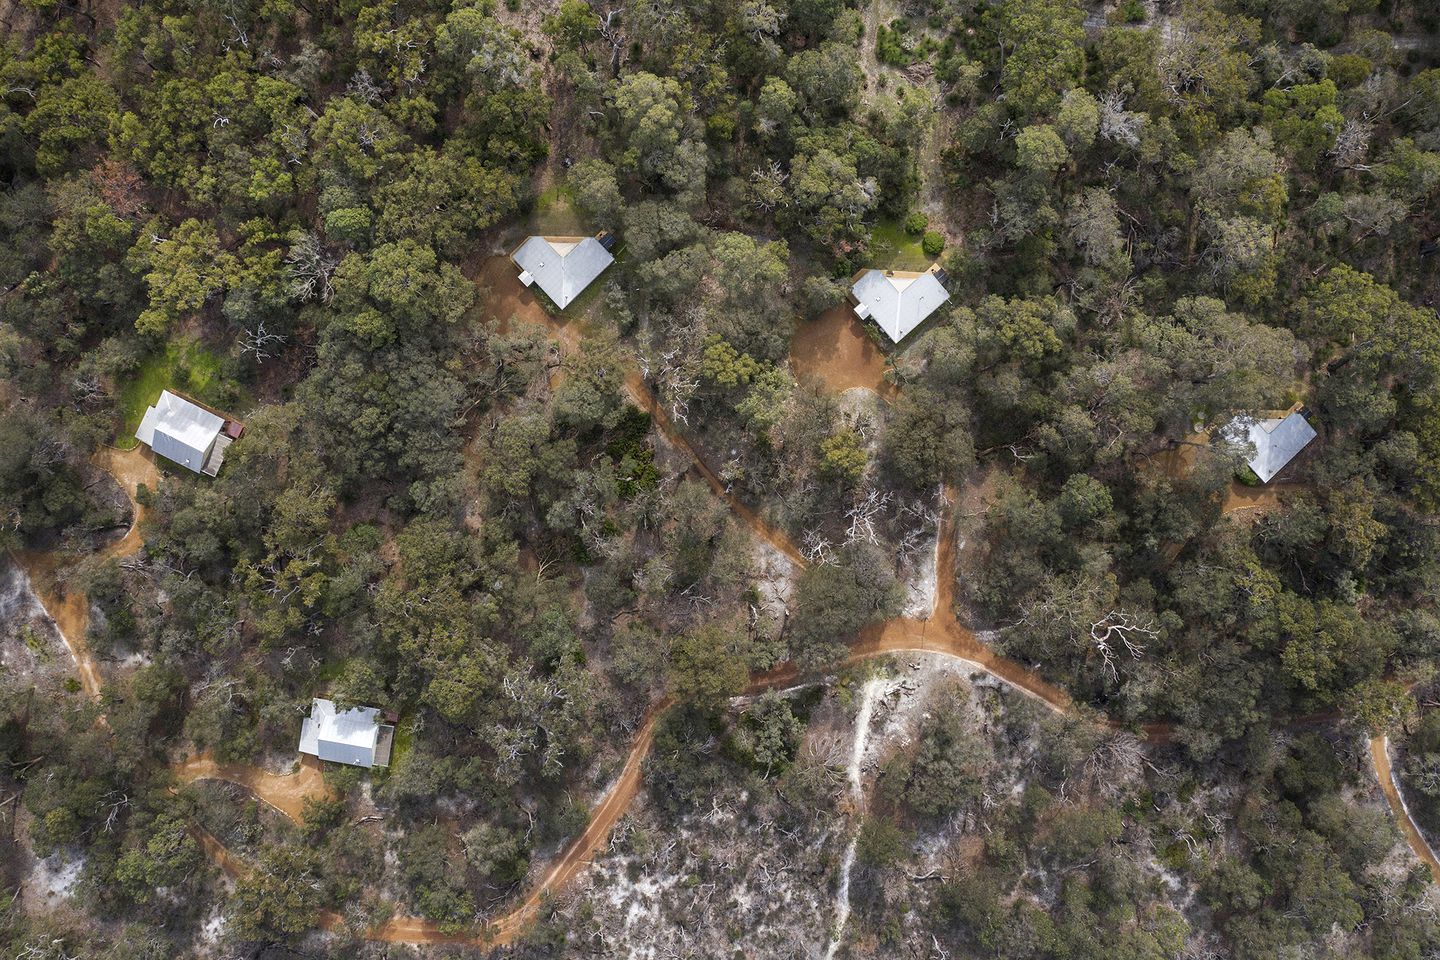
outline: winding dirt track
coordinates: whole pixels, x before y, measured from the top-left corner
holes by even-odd
[[[209,754],[202,754],[170,767],[180,783],[190,783],[198,780],[211,779],[233,783],[243,787],[260,800],[295,822],[302,818],[306,799],[320,799],[331,793],[324,782],[320,762],[310,755],[302,755],[298,768],[290,774],[275,774],[251,765],[231,763],[219,764]]]
[[[959,622],[955,615],[954,578],[956,544],[953,511],[947,511],[941,522],[937,538],[936,554],[937,584],[933,609],[928,619],[896,618],[864,628],[851,645],[845,664],[850,665],[878,657],[904,653],[934,653],[965,661],[993,675],[1059,712],[1068,711],[1074,704],[1069,694],[1024,665],[999,655],[984,644],[976,633]],[[790,685],[802,678],[793,662],[753,677],[748,693]]]
[[[366,934],[371,939],[395,943],[499,946],[515,942],[535,920],[547,898],[562,889],[587,866],[639,792],[643,762],[652,744],[655,724],[671,704],[668,699],[651,707],[628,753],[620,776],[602,797],[583,833],[570,843],[522,903],[477,934],[445,934],[431,921],[419,917],[401,916]],[[955,657],[990,673],[1061,714],[1075,706],[1069,694],[1026,666],[993,653],[974,632],[957,621],[953,594],[956,542],[953,511],[947,511],[937,538],[937,591],[930,619],[897,618],[865,629],[852,646],[846,664],[894,654],[923,652]],[[625,380],[627,391],[637,404],[651,413],[656,426],[672,444],[692,457],[698,471],[754,533],[801,567],[806,563],[790,539],[764,521],[729,492],[698,450],[676,429],[636,371],[628,371]],[[581,333],[575,323],[563,323],[550,316],[517,280],[509,260],[499,256],[484,263],[479,280],[491,289],[491,312],[503,319],[515,314],[546,326],[571,350],[580,348]],[[1410,845],[1440,883],[1440,866],[1404,807],[1390,775],[1388,755],[1383,749],[1377,754],[1371,742],[1377,775]],[[1223,509],[1226,514],[1274,505],[1280,491],[1244,489],[1244,495],[1227,497]],[[791,685],[802,677],[792,663],[752,678],[746,693]],[[1161,743],[1169,738],[1169,724],[1146,725],[1147,738]],[[328,912],[320,920],[328,929],[340,922],[337,916]]]
[[[1380,787],[1405,838],[1416,855],[1428,868],[1434,882],[1440,883],[1440,862],[1410,814],[1400,791],[1399,784],[1393,772],[1390,757],[1388,736],[1373,737],[1369,743],[1370,754]]]
[[[57,551],[19,551],[14,556],[30,580],[33,591],[52,620],[75,663],[82,689],[94,699],[99,699],[103,685],[102,675],[86,641],[89,622],[89,601],[82,591],[68,591],[57,579],[61,558]],[[143,482],[153,490],[158,481],[158,471],[151,455],[141,448],[123,451],[113,447],[103,447],[92,456],[93,463],[113,476],[130,501],[132,510],[132,522],[125,535],[99,552],[100,557],[122,558],[135,554],[143,544],[140,525],[147,512],[135,498],[137,486]]]
[[[400,916],[367,933],[369,939],[394,943],[498,946],[516,942],[536,919],[548,898],[563,888],[587,867],[639,792],[643,762],[652,744],[656,723],[672,704],[667,698],[649,708],[617,778],[600,799],[584,831],[567,846],[519,906],[477,932],[447,934],[424,918]],[[938,580],[934,608],[928,620],[899,618],[865,629],[854,642],[847,663],[907,652],[927,652],[958,658],[990,673],[1062,714],[1075,706],[1069,695],[1033,670],[994,653],[954,616],[955,533],[953,511],[947,511],[937,538]],[[184,783],[212,777],[239,784],[288,817],[299,819],[305,797],[323,795],[326,789],[317,767],[303,764],[295,774],[277,775],[245,765],[217,763],[202,755],[172,768]],[[635,370],[626,374],[626,389],[638,405],[651,412],[657,427],[670,442],[693,458],[697,470],[755,534],[802,568],[806,563],[792,541],[731,495],[706,461],[672,424]],[[72,633],[62,629],[88,692],[99,697],[101,677],[82,644],[88,617],[83,600],[54,591],[53,563],[43,555],[21,557],[47,610],[60,608]],[[514,313],[545,325],[572,349],[579,348],[580,331],[550,317],[518,282],[507,259],[499,256],[484,263],[477,279],[491,288],[490,309],[503,319]],[[1371,740],[1371,754],[1377,777],[1409,844],[1440,883],[1440,864],[1407,811],[1392,775],[1386,740]],[[113,473],[133,500],[135,483],[155,481],[155,466],[143,454],[114,450],[97,457],[97,463]],[[191,826],[207,853],[232,878],[246,875],[250,868],[233,857],[213,835]],[[802,676],[792,664],[752,677],[748,692],[790,685]],[[127,535],[105,551],[106,555],[127,555],[140,547],[138,527],[143,512],[137,503],[135,521]],[[343,922],[339,915],[328,910],[319,917],[320,925],[330,930]],[[1145,732],[1156,741],[1167,739],[1168,726],[1156,723]],[[1226,501],[1225,511],[1253,509],[1257,503]],[[47,568],[51,593],[43,592]],[[78,615],[66,604],[81,603]]]
[[[636,405],[651,415],[653,424],[669,443],[684,454],[692,463],[696,471],[744,524],[762,540],[798,566],[805,566],[803,555],[789,536],[769,524],[755,511],[732,493],[709,461],[676,427],[645,382],[639,370],[630,367],[625,371],[624,386],[627,394]],[[579,321],[563,321],[549,313],[529,290],[520,283],[514,266],[506,256],[489,257],[481,266],[474,280],[483,288],[487,312],[503,324],[514,316],[548,328],[569,351],[577,352],[582,348],[583,336]]]

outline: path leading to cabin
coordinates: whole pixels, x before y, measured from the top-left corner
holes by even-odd
[[[296,823],[302,818],[306,799],[323,799],[331,793],[324,781],[320,761],[304,754],[295,770],[287,774],[276,774],[248,764],[218,763],[207,753],[170,766],[180,783],[186,784],[201,780],[217,780],[232,783],[244,788],[257,798]]]
[[[70,591],[58,576],[63,557],[56,551],[30,551],[17,551],[15,558],[28,577],[33,591],[54,624],[75,663],[82,689],[92,698],[99,699],[104,679],[86,641],[89,623],[90,603],[83,591]],[[100,558],[124,558],[137,552],[143,544],[140,525],[147,512],[136,499],[136,490],[142,482],[153,490],[157,484],[159,475],[152,456],[141,448],[126,450],[106,446],[95,452],[91,462],[114,478],[131,503],[132,521],[124,536],[99,551]]]
[[[788,535],[768,523],[730,491],[708,459],[678,429],[658,402],[639,371],[632,365],[625,370],[624,387],[631,401],[651,415],[656,430],[673,446],[691,460],[695,470],[755,535],[799,567],[806,563],[798,547]],[[475,280],[488,292],[486,305],[492,317],[503,322],[514,316],[541,325],[551,331],[567,350],[577,352],[582,349],[584,335],[579,320],[566,321],[551,315],[528,289],[519,283],[517,270],[507,257],[490,257],[482,265]]]
[[[1440,861],[1410,813],[1391,765],[1388,736],[1373,737],[1368,743],[1373,766],[1382,791],[1403,834],[1413,852],[1428,868],[1433,881],[1440,884]]]

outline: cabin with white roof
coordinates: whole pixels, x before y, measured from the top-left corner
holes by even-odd
[[[1268,483],[1317,436],[1316,430],[1311,426],[1301,410],[1295,409],[1285,416],[1260,419],[1248,414],[1237,416],[1222,429],[1222,440],[1244,450],[1247,446],[1255,451],[1245,462],[1262,483]]]
[[[394,725],[380,723],[380,710],[372,707],[357,707],[338,712],[332,700],[317,698],[312,700],[311,714],[303,720],[298,751],[323,760],[367,768],[388,766],[393,743]]]
[[[155,404],[147,408],[135,436],[156,453],[195,472],[216,477],[223,461],[225,450],[243,431],[243,426],[183,396],[164,390]]]
[[[537,285],[562,311],[615,261],[610,249],[614,244],[614,235],[608,232],[592,237],[559,237],[529,236],[510,256],[520,270],[519,280],[526,286]]]
[[[892,342],[898,344],[936,310],[950,298],[944,286],[945,276],[937,265],[924,272],[874,269],[861,270],[853,276],[850,297],[856,315],[860,318],[873,320]]]

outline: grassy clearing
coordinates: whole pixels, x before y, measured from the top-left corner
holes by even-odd
[[[594,232],[589,227],[585,219],[574,205],[567,187],[557,184],[542,192],[536,199],[526,230],[528,235],[555,236],[587,236]]]
[[[926,256],[921,245],[921,237],[909,235],[904,228],[903,221],[895,219],[877,221],[871,232],[869,264],[878,268],[917,271],[927,270],[932,262],[932,258]]]
[[[148,356],[127,380],[120,392],[120,423],[115,446],[128,450],[137,445],[134,434],[148,406],[154,403],[164,389],[173,389],[183,392],[202,402],[226,409],[241,399],[236,387],[221,376],[222,358],[208,349],[196,338],[184,338],[171,341],[164,350]]]

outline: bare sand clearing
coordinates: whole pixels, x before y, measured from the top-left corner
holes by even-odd
[[[790,362],[796,378],[802,381],[815,380],[830,392],[838,393],[857,387],[868,388],[888,400],[897,395],[896,387],[884,378],[887,368],[885,355],[847,304],[840,304],[810,321],[802,321],[796,329],[790,348]]]

